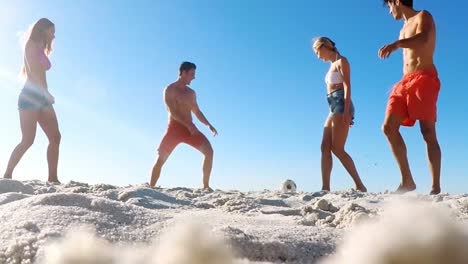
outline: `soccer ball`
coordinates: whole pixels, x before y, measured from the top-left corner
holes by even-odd
[[[281,187],[281,191],[285,193],[292,193],[296,192],[296,187],[297,189],[296,183],[292,180],[288,179],[283,182]]]

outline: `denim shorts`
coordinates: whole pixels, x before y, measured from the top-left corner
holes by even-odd
[[[327,95],[327,99],[329,106],[331,115],[339,114],[343,114],[344,112],[345,107],[344,90],[345,89],[341,88],[334,91]],[[353,104],[351,100],[350,111],[351,118],[354,119],[355,111],[354,105]]]
[[[26,86],[22,89],[22,90],[19,96],[18,103],[18,109],[21,110],[27,110],[38,111],[44,108],[52,108],[52,104],[50,104],[49,100],[45,94],[45,93],[46,92],[39,88],[33,88]]]

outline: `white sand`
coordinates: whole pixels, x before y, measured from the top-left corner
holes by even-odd
[[[37,181],[0,180],[0,217],[1,221],[0,246],[0,263],[89,264],[99,263],[120,264],[139,263],[143,264],[222,263],[359,263],[441,263],[440,258],[445,258],[444,263],[468,263],[465,255],[468,247],[468,195],[441,195],[433,197],[415,194],[404,195],[405,202],[393,202],[403,197],[389,194],[364,194],[350,190],[330,193],[306,193],[286,194],[276,191],[245,192],[216,190],[210,194],[197,189],[179,188],[154,190],[144,185],[123,187],[107,185],[90,185],[75,182],[54,186]]]

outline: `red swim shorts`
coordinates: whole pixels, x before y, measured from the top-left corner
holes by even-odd
[[[171,120],[168,125],[167,129],[164,135],[158,148],[159,154],[170,154],[179,143],[185,143],[195,148],[198,148],[206,142],[209,142],[207,138],[200,132],[198,132],[192,135],[186,127],[177,121]]]
[[[401,81],[394,85],[387,104],[386,115],[392,114],[403,118],[401,125],[406,126],[413,126],[417,120],[430,121],[436,122],[437,116],[437,110],[436,106],[440,87],[440,83],[437,72],[434,68],[430,70],[423,70],[417,71],[404,75]]]

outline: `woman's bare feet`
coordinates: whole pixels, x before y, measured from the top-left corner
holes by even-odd
[[[416,189],[416,184],[412,183],[413,184],[400,184],[396,191],[393,193],[398,194],[402,194],[413,191]]]
[[[203,189],[204,192],[214,192],[214,191],[211,187],[207,186],[206,185]]]
[[[356,186],[356,189],[361,192],[367,192],[367,188],[363,185],[359,185],[361,186]]]
[[[431,192],[430,190],[430,195],[435,195],[440,194],[441,190],[440,186],[436,187],[432,187]]]
[[[51,185],[62,185],[60,184],[62,183],[57,180],[52,180],[54,181],[48,180],[47,183]]]

